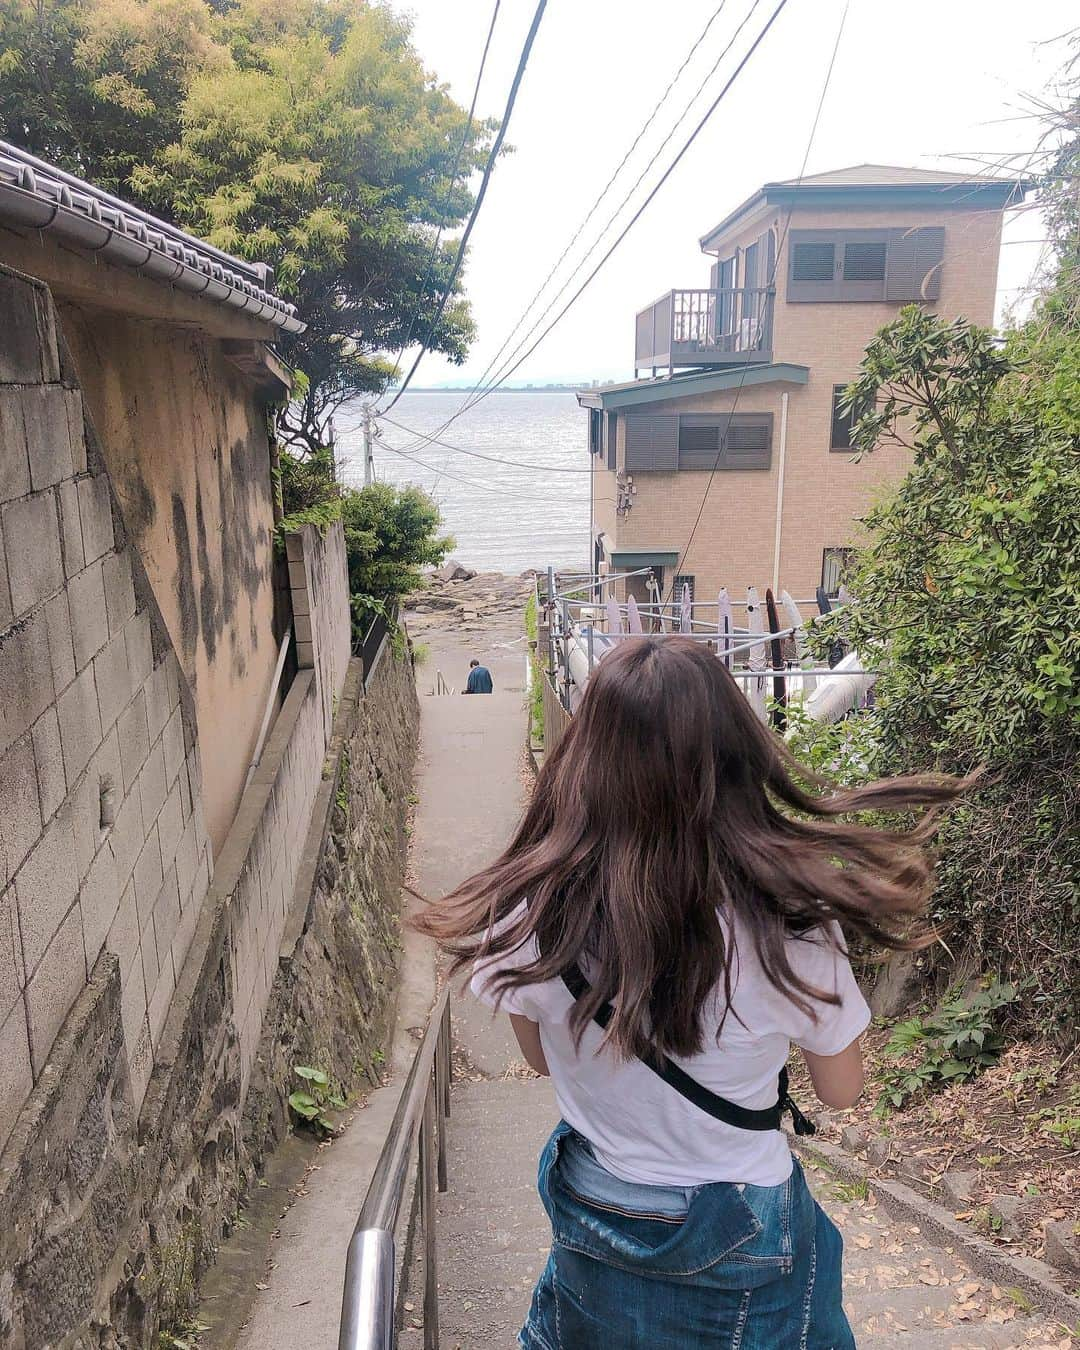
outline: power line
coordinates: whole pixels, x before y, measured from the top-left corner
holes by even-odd
[[[657,182],[600,260],[555,317],[522,355],[474,400],[467,407],[474,407],[514,373],[534,351],[582,295],[623,241],[665,184],[705,127],[744,69],[789,1],[780,0],[752,44],[718,94]],[[455,418],[451,417],[439,430],[444,430]],[[464,406],[455,417],[465,411]]]
[[[466,407],[472,393],[482,386],[487,376],[507,348],[595,214],[632,155],[646,134],[728,1],[722,0],[710,17],[627,150],[558,258],[466,398]],[[612,217],[606,222],[597,239],[584,256],[537,322],[541,322],[598,245],[601,238],[662,150],[670,140],[675,130],[701,92],[704,84],[699,88],[682,114]],[[715,64],[705,82],[710,78],[717,68]],[[729,44],[720,59],[731,49]]]
[[[797,186],[801,183],[805,174],[824,103],[831,80],[851,0],[846,0],[840,22],[797,180]],[[724,438],[721,437],[717,455],[705,487],[695,521],[672,578],[672,596],[674,589],[674,575],[685,568],[690,548],[701,520],[724,448]],[[783,233],[780,237],[773,262],[772,274],[769,279],[768,292],[774,292],[776,276],[794,210],[793,198],[788,209]],[[747,365],[744,363],[729,416],[734,417],[747,374]]]
[[[486,163],[478,193],[461,239],[452,269],[420,350],[404,380],[395,393],[385,411],[393,408],[407,388],[427,350],[437,326],[443,315],[462,265],[468,242],[482,206],[495,163],[501,149],[532,48],[548,0],[539,0],[517,66],[500,125]]]
[[[563,467],[527,461],[512,460],[485,454],[481,452],[450,444],[433,435],[429,437],[424,433],[412,429],[384,415],[379,419],[411,435],[424,440],[426,444],[437,445],[450,451],[486,461],[519,469],[530,469],[553,473],[592,474],[593,469],[589,468]]]
[[[466,122],[454,161],[447,190],[447,199],[451,195],[457,182],[463,153],[473,127],[475,112],[482,80],[500,7],[501,0],[495,0],[494,7],[476,79]],[[405,338],[398,351],[393,372],[388,383],[392,384],[398,374],[402,357],[410,345],[426,292],[431,279],[435,262],[448,216],[443,212],[429,255],[413,313],[409,323]]]
[[[489,386],[496,387],[500,380],[508,377],[517,366],[506,368],[566,292],[601,244],[607,232],[615,222],[686,118],[760,5],[761,0],[754,0],[750,8],[677,119],[615,209],[608,217],[596,238],[541,313],[528,332],[514,348],[506,362],[498,368]],[[462,412],[481,400],[473,396],[482,385],[487,374],[496,363],[509,344],[509,339],[499,350],[466,400]]]
[[[497,488],[432,465],[405,451],[390,445],[379,438],[375,442],[380,448],[388,451],[435,474],[436,478],[444,476],[471,487],[497,495],[527,497],[535,501],[535,494],[530,492],[519,492],[512,489]]]

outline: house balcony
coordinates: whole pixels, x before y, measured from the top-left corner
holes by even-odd
[[[678,290],[669,292],[636,315],[635,370],[671,371],[678,367],[710,368],[771,361],[774,290],[766,288]]]

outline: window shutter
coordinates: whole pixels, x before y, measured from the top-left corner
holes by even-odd
[[[617,467],[617,413],[610,412],[606,414],[607,448],[607,458],[606,463],[609,470],[615,471]]]
[[[762,288],[770,286],[774,282],[775,266],[775,235],[773,230],[769,229],[760,236],[757,242],[759,264],[757,285]]]
[[[792,249],[792,259],[791,280],[798,282],[824,282],[833,280],[835,265],[835,244],[830,242],[795,242]]]
[[[678,466],[681,471],[746,470],[768,469],[771,463],[773,417],[771,413],[718,414],[688,414],[681,417],[678,438]]]
[[[720,284],[719,277],[721,264],[717,262],[710,267],[710,275],[709,288],[713,290],[719,289]]]
[[[887,246],[886,242],[860,242],[852,241],[845,244],[843,263],[843,280],[848,282],[855,281],[873,281],[884,280],[886,273],[886,258]]]
[[[625,419],[625,468],[628,472],[641,471],[675,471],[678,466],[679,417],[673,414],[659,414],[629,413]]]
[[[826,229],[792,231],[787,300],[799,302],[880,302],[884,297],[889,231],[882,229]]]
[[[939,298],[944,245],[944,226],[890,230],[885,288],[885,300],[894,302],[917,301],[933,301]]]
[[[731,420],[725,441],[725,450],[721,467],[732,470],[762,470],[770,467],[773,424],[773,415],[769,413],[749,413],[735,415]]]

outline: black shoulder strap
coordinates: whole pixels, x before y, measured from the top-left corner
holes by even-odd
[[[642,1056],[642,1063],[682,1096],[710,1116],[736,1128],[754,1131],[780,1130],[785,1113],[790,1113],[795,1134],[801,1136],[815,1134],[815,1126],[800,1110],[789,1095],[787,1068],[781,1069],[778,1080],[778,1102],[770,1108],[753,1109],[741,1106],[713,1092],[687,1074],[667,1056],[659,1053]],[[575,964],[562,974],[563,982],[575,1001],[582,997],[590,987],[579,967]],[[593,1020],[602,1028],[608,1027],[614,1011],[609,1002],[599,1005]]]

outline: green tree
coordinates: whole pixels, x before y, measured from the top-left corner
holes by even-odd
[[[1022,332],[1001,349],[987,332],[960,320],[949,323],[909,306],[868,345],[860,378],[848,391],[855,405],[873,408],[856,426],[855,442],[866,454],[888,440],[910,446],[913,462],[907,477],[865,519],[872,536],[852,583],[861,597],[872,587],[873,603],[861,604],[850,617],[852,640],[881,654],[886,670],[878,701],[882,723],[895,746],[948,758],[951,767],[1039,743],[1080,722],[1080,631],[1074,606],[1080,589],[1080,343],[1061,334],[1049,351]]]
[[[454,244],[434,246],[437,229],[459,226],[473,204],[468,178],[485,155],[493,124],[468,124],[466,113],[427,72],[411,44],[409,25],[384,4],[334,0],[239,0],[226,6],[214,0],[0,0],[0,131],[13,140],[142,203],[225,249],[275,266],[277,287],[295,302],[308,331],[281,339],[283,354],[305,375],[300,396],[279,420],[285,438],[309,450],[327,442],[329,420],[341,402],[386,386],[392,354],[410,335],[425,335],[450,272]],[[431,336],[430,347],[459,362],[474,334],[467,303],[457,290]],[[459,179],[449,177],[460,146]]]
[[[200,0],[4,0],[0,4],[0,135],[76,174],[87,175],[109,191],[131,194],[131,172],[180,135],[182,106],[192,79],[201,71],[220,69],[230,61],[229,51],[215,37],[213,8]]]
[[[358,624],[388,601],[392,602],[423,585],[422,567],[440,565],[454,546],[453,537],[438,534],[441,520],[437,505],[421,490],[414,487],[398,488],[386,483],[375,483],[364,488],[343,491],[342,514],[354,611]]]
[[[194,79],[185,104],[182,135],[133,176],[136,187],[221,248],[274,263],[280,287],[295,300],[309,330],[304,335],[283,338],[283,353],[308,376],[308,388],[282,421],[287,437],[310,448],[326,441],[328,416],[347,398],[385,387],[390,371],[385,355],[404,343],[413,313],[419,307],[421,333],[449,274],[453,246],[439,248],[429,278],[424,275],[439,221],[461,222],[472,199],[460,182],[449,191],[449,172],[465,131],[465,114],[427,74],[409,42],[409,26],[382,5],[355,6],[346,0],[308,0],[283,10],[259,0],[243,0],[224,17],[235,61],[227,70],[209,70]],[[432,336],[431,347],[456,360],[463,359],[474,330],[461,297],[451,303]],[[470,130],[462,160],[464,180],[479,162],[490,125]]]

